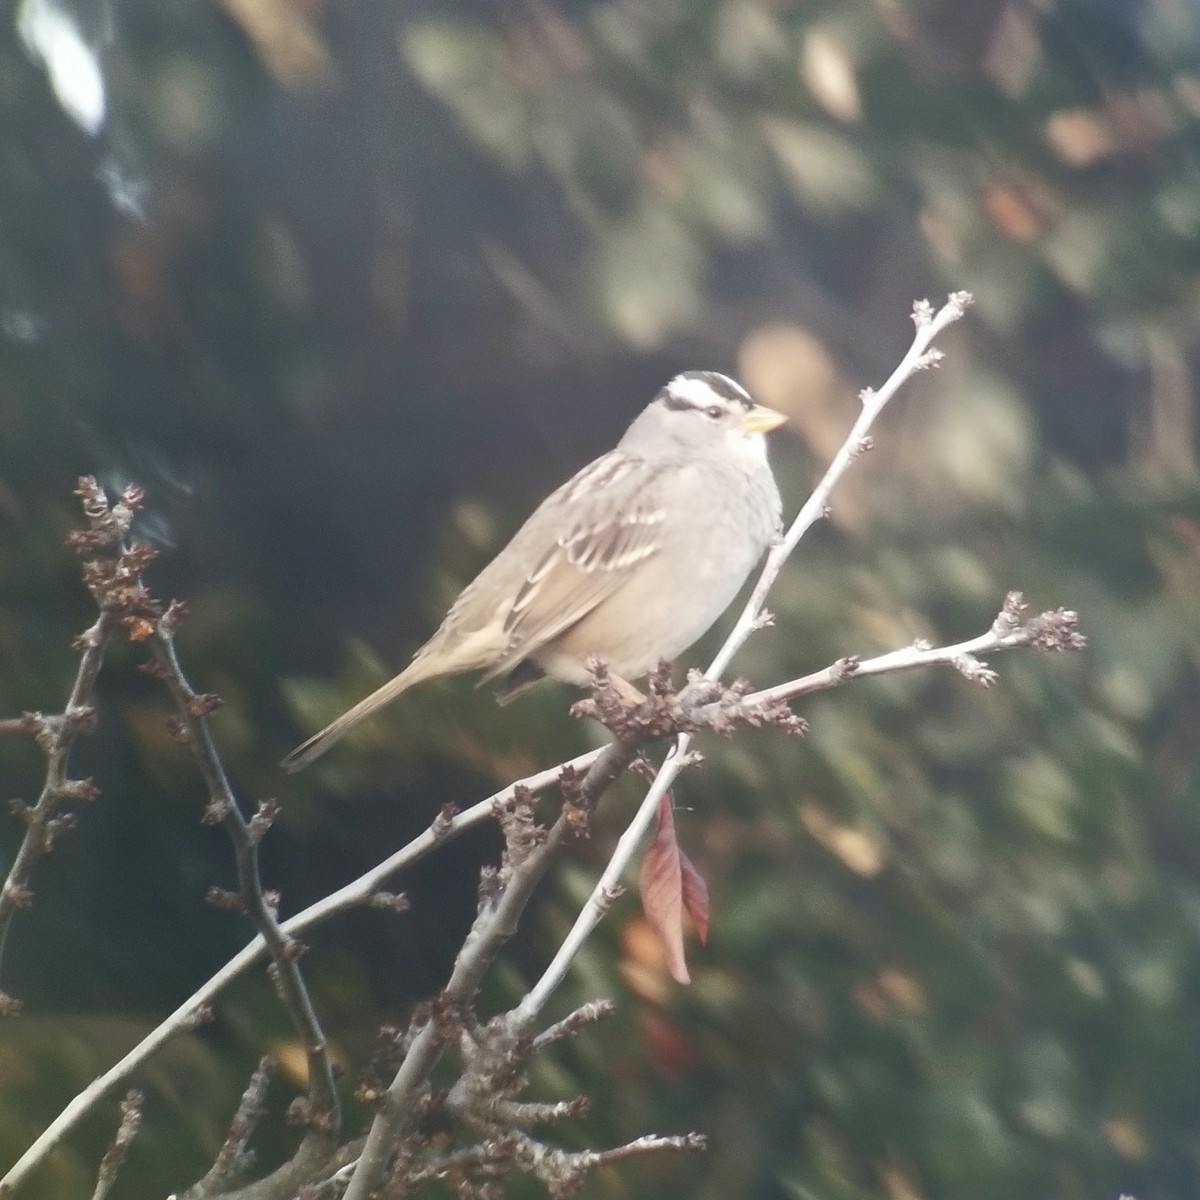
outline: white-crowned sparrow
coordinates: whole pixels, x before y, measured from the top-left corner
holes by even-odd
[[[577,685],[589,683],[588,658],[598,655],[616,676],[635,680],[664,659],[673,659],[705,633],[732,600],[780,524],[780,498],[767,460],[764,433],[783,423],[783,415],[755,403],[736,382],[715,372],[690,371],[673,378],[631,425],[615,449],[595,460],[547,498],[454,603],[438,630],[416,653],[411,665],[284,758],[283,767],[296,771],[314,760],[356,724],[413,686],[426,680],[477,669],[486,670],[485,680],[502,676],[501,701],[545,674]]]

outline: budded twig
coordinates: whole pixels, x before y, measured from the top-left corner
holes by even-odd
[[[37,801],[31,806],[17,799],[9,802],[9,810],[26,824],[25,832],[0,891],[0,962],[16,910],[32,904],[31,876],[38,861],[53,849],[60,836],[74,827],[75,818],[68,806],[97,799],[99,791],[91,779],[70,779],[69,760],[77,736],[95,729],[94,688],[110,639],[123,622],[127,624],[141,615],[143,599],[136,586],[137,575],[154,553],[147,547],[125,545],[124,539],[144,498],[140,488],[126,488],[117,503],[110,505],[104,492],[93,478],[81,477],[75,492],[81,499],[88,528],[74,531],[66,544],[85,558],[82,574],[100,609],[96,622],[72,642],[81,657],[65,707],[60,714],[29,713],[0,722],[0,732],[31,735],[46,757],[46,773]],[[15,1015],[21,1008],[19,1002],[0,991],[0,1015]]]
[[[106,1200],[126,1159],[129,1149],[139,1129],[144,1098],[140,1091],[132,1088],[126,1095],[120,1107],[120,1122],[114,1137],[101,1161],[92,1200]]]

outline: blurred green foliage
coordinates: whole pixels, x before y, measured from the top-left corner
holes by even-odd
[[[714,920],[688,990],[671,987],[630,898],[586,949],[558,1004],[613,994],[619,1015],[540,1063],[533,1085],[545,1098],[588,1092],[593,1115],[562,1135],[579,1146],[696,1127],[711,1135],[707,1156],[626,1163],[589,1184],[594,1196],[850,1200],[1183,1199],[1200,1193],[1199,512],[1193,391],[1200,323],[1200,14],[1185,0],[573,0],[563,3],[23,0],[0,47],[0,712],[60,707],[74,666],[68,639],[91,619],[63,541],[78,472],[147,485],[157,590],[191,600],[181,647],[196,684],[227,699],[215,728],[243,796],[279,795],[285,816],[264,847],[266,875],[293,912],[404,842],[438,809],[580,749],[590,736],[551,687],[501,711],[467,683],[423,690],[307,775],[282,783],[279,753],[391,671],[541,494],[603,448],[675,369],[725,368],[793,418],[773,456],[792,510],[849,425],[858,387],[881,380],[905,346],[911,300],[966,287],[978,305],[943,343],[947,363],[910,385],[774,596],[777,625],[754,638],[736,669],[763,684],[921,637],[951,641],[983,630],[1009,588],[1080,610],[1092,646],[1073,660],[1006,655],[992,691],[926,672],[855,683],[804,707],[813,729],[801,743],[765,731],[714,744],[677,794],[679,832],[711,884]],[[102,677],[102,728],[77,754],[105,794],[33,880],[38,902],[16,922],[0,985],[25,999],[27,1016],[0,1026],[0,1157],[11,1160],[80,1087],[222,963],[248,931],[201,900],[233,870],[220,834],[199,827],[200,785],[161,725],[162,702],[124,649]],[[353,1079],[379,1019],[397,1019],[441,981],[474,910],[473,873],[497,845],[487,833],[414,871],[410,917],[350,917],[312,939],[314,992]],[[202,1173],[258,1053],[289,1050],[288,1028],[261,978],[231,991],[211,1027],[175,1045],[145,1072],[149,1114],[121,1194],[156,1197]],[[631,801],[620,788],[487,987],[490,1007],[512,1002],[566,929]],[[46,11],[63,17],[103,83],[104,119],[87,133],[45,29]],[[45,1200],[85,1195],[108,1128],[96,1119],[37,1182]],[[6,795],[37,787],[37,754],[9,738],[0,747]],[[263,1161],[285,1152],[289,1133],[270,1128]]]

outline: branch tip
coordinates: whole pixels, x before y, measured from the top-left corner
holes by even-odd
[[[912,320],[918,329],[926,327],[932,323],[934,312],[931,302],[927,299],[915,301],[912,311]]]
[[[247,834],[252,845],[258,845],[269,830],[277,817],[280,810],[278,802],[272,798],[259,800],[255,814],[247,824]]]
[[[1074,610],[1059,609],[1045,612],[1030,621],[1027,626],[1030,636],[1030,643],[1038,650],[1054,652],[1084,650],[1088,644],[1087,637],[1077,631],[1078,615]]]
[[[775,614],[771,611],[764,608],[755,619],[754,624],[754,631],[774,626],[776,621]]]
[[[454,820],[458,813],[459,809],[453,802],[447,802],[442,805],[430,826],[430,834],[435,841],[439,841],[448,836],[453,828]]]
[[[402,914],[410,911],[412,905],[404,893],[396,893],[380,890],[373,893],[367,900],[367,906],[396,914]]]
[[[998,674],[985,663],[970,654],[962,654],[952,659],[951,664],[964,678],[985,688],[990,688],[998,679]]]
[[[220,888],[214,885],[207,888],[204,901],[213,907],[226,912],[244,914],[247,910],[245,899],[240,893]]]

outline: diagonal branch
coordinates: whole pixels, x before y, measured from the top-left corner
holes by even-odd
[[[267,956],[266,942],[260,934],[187,998],[134,1048],[74,1098],[0,1180],[0,1196],[10,1195],[104,1098],[124,1083],[170,1039],[195,1027],[196,1020],[222,991]],[[564,771],[583,772],[602,754],[602,747],[513,783],[460,813],[445,809],[428,829],[372,869],[282,923],[283,933],[293,937],[338,914],[368,903],[390,877],[426,856],[441,844],[494,817],[495,805],[510,802],[519,788],[531,794],[541,794],[558,784]]]
[[[257,846],[269,826],[272,808],[265,804],[250,822],[242,817],[207,725],[207,714],[220,704],[218,697],[197,694],[185,678],[173,648],[173,632],[184,611],[177,603],[164,610],[143,586],[140,575],[157,554],[151,546],[125,540],[143,496],[140,489],[128,488],[114,505],[93,477],[82,477],[78,487],[89,528],[73,532],[67,542],[79,552],[96,555],[84,561],[84,579],[101,612],[96,625],[77,642],[84,655],[68,707],[61,718],[30,717],[30,726],[48,753],[47,781],[40,804],[29,812],[30,828],[0,900],[0,935],[6,929],[13,907],[29,898],[25,882],[35,860],[50,847],[55,831],[53,812],[66,799],[86,799],[96,793],[91,782],[66,779],[66,762],[75,734],[94,720],[89,700],[107,640],[122,625],[132,642],[148,641],[154,657],[148,671],[162,680],[176,703],[175,737],[192,748],[210,795],[205,819],[223,822],[234,846],[239,882],[236,904],[253,917],[273,966],[273,979],[305,1045],[309,1070],[309,1128],[295,1157],[267,1179],[285,1189],[291,1177],[303,1183],[336,1149],[340,1112],[325,1040],[296,961],[301,949],[280,927],[258,877]],[[37,1141],[45,1147],[35,1155],[28,1151],[0,1183],[0,1196],[9,1193],[57,1139],[44,1136]],[[93,1104],[102,1092],[94,1086],[86,1091]],[[185,1020],[195,1021],[194,1009]]]
[[[161,679],[175,703],[178,715],[177,738],[190,747],[210,795],[204,819],[223,825],[234,847],[239,886],[236,904],[250,915],[270,955],[276,989],[303,1041],[307,1062],[309,1086],[308,1130],[294,1158],[259,1185],[278,1184],[281,1191],[264,1191],[264,1195],[283,1195],[293,1179],[296,1185],[308,1179],[312,1170],[335,1151],[340,1122],[340,1110],[327,1043],[297,961],[304,948],[281,928],[273,905],[263,890],[258,863],[258,846],[273,819],[275,805],[264,802],[249,822],[242,814],[209,729],[208,714],[220,705],[219,697],[196,693],[183,673],[174,647],[174,633],[184,609],[173,602],[157,623],[149,639],[153,660],[152,674]],[[186,1195],[196,1199],[215,1194],[224,1181],[204,1181]]]
[[[919,645],[867,659],[843,659],[818,672],[740,697],[738,703],[750,710],[841,685],[847,680],[942,664],[951,665],[985,685],[988,679],[979,673],[975,656],[1028,645],[1049,649],[1078,649],[1077,635],[1056,639],[1047,636],[1047,621],[1056,621],[1066,629],[1073,625],[1073,614],[1045,614],[1017,626],[1013,623],[1021,601],[1015,595],[1006,602],[1004,611],[987,634],[952,646],[930,648]],[[565,774],[587,779],[586,770],[600,757],[603,747],[519,780],[461,812],[444,811],[427,830],[367,872],[282,923],[282,931],[293,938],[334,916],[371,902],[385,882],[444,843],[494,817],[498,806],[508,805],[522,791],[533,797],[561,783]],[[268,956],[262,936],[247,945],[122,1059],[79,1094],[0,1182],[0,1195],[15,1187],[109,1094],[117,1089],[171,1038],[194,1027],[196,1017],[230,984]],[[537,1036],[539,1047],[557,1037],[557,1025]],[[710,718],[703,704],[696,712],[696,724],[707,724]]]
[[[772,547],[751,595],[732,630],[704,676],[717,680],[751,634],[761,626],[766,598],[782,568],[808,529],[826,514],[830,493],[848,469],[871,445],[869,431],[882,410],[914,372],[937,364],[941,353],[931,347],[936,336],[962,316],[972,301],[969,293],[954,293],[936,314],[926,300],[914,306],[915,335],[910,348],[884,385],[877,392],[867,388],[861,395],[863,407],[843,445],[784,535]],[[655,817],[660,802],[688,760],[691,733],[679,734],[647,793],[571,929],[540,979],[513,1012],[514,1022],[522,1029],[528,1028],[565,975],[573,959],[609,907],[609,900]]]
[[[965,294],[956,294],[936,316],[926,302],[913,311],[918,330],[911,348],[881,391],[863,393],[863,411],[840,452],[784,537],[774,545],[748,603],[706,676],[716,680],[736,652],[761,622],[763,604],[784,563],[804,533],[825,511],[829,493],[850,465],[869,445],[867,431],[886,403],[913,372],[937,362],[938,352],[929,349],[935,335],[962,315],[970,299]],[[512,1028],[526,1031],[567,970],[576,953],[610,905],[623,874],[670,784],[689,760],[690,734],[682,733],[676,740],[633,820],[619,840],[617,848],[570,933],[537,984],[511,1014]],[[495,952],[510,933],[533,887],[564,838],[573,815],[568,805],[548,834],[544,843],[515,870],[495,909],[481,913],[459,956],[441,1001],[459,1004],[470,1000]],[[407,1055],[386,1094],[345,1195],[345,1200],[366,1200],[383,1180],[389,1158],[414,1109],[419,1090],[441,1054],[440,1036],[432,1020],[417,1031]],[[590,782],[606,762],[627,765],[635,757],[638,738],[617,739],[593,765],[583,783],[585,812],[612,779],[597,785]]]
[[[831,490],[853,461],[869,447],[868,430],[884,405],[914,371],[935,363],[937,352],[929,349],[936,334],[961,316],[970,298],[959,293],[935,316],[928,304],[916,307],[917,335],[908,353],[882,389],[863,394],[864,408],[844,446],[784,537],[773,547],[745,609],[707,674],[715,680],[762,619],[765,599],[782,566],[806,530],[824,514]],[[619,742],[569,764],[576,770],[589,767],[575,806],[568,805],[543,844],[514,871],[505,891],[493,907],[486,907],[457,960],[447,993],[470,996],[514,922],[566,833],[563,820],[595,803],[603,787],[597,761],[603,758],[609,768],[633,749]],[[270,942],[262,933],[124,1059],[77,1097],[0,1182],[0,1196],[17,1185],[92,1107],[170,1036],[193,1022],[196,1012],[219,990],[263,955]],[[536,986],[513,1015],[522,1028],[530,1024],[568,968],[570,961],[610,904],[625,866],[634,854],[661,798],[681,768],[691,761],[689,734],[680,735],[570,935]],[[349,1195],[366,1194],[367,1185],[359,1180],[377,1179],[388,1150],[387,1139],[405,1124],[417,1089],[441,1052],[431,1023],[415,1036],[409,1056],[394,1080],[368,1143],[368,1166],[357,1171]],[[285,924],[285,936],[372,895],[383,876],[428,852],[447,831],[435,837],[436,826],[377,869]],[[452,820],[453,832],[492,815],[490,799]],[[224,819],[228,805],[222,797],[221,779],[210,779],[210,807]],[[562,768],[553,768],[524,782],[535,791],[559,779]],[[274,933],[276,951],[283,944]]]
[[[438,999],[438,1009],[462,1011],[475,996],[485,973],[502,946],[515,933],[520,918],[536,886],[548,871],[561,848],[579,828],[578,807],[586,811],[636,757],[636,746],[618,741],[610,744],[596,756],[581,780],[572,780],[572,798],[541,841],[528,849],[519,862],[513,863],[502,892],[483,905],[457,957],[449,980]],[[367,1200],[381,1183],[398,1140],[415,1115],[420,1092],[441,1055],[445,1037],[432,1016],[414,1031],[407,1053],[383,1097],[343,1200]]]
[[[611,782],[633,761],[639,745],[664,733],[634,726],[610,745],[517,783],[461,814],[443,813],[425,833],[362,877],[280,926],[257,878],[256,846],[270,819],[267,810],[248,823],[238,812],[204,722],[213,700],[193,692],[179,671],[172,643],[172,612],[145,631],[180,710],[179,734],[195,747],[210,792],[209,817],[239,826],[233,834],[242,888],[239,899],[260,921],[260,935],[139,1046],[70,1105],[0,1183],[0,1196],[16,1185],[96,1103],[168,1038],[191,1023],[198,1009],[230,981],[269,952],[278,966],[281,956],[294,970],[292,935],[352,905],[372,901],[384,879],[474,823],[497,816],[504,826],[503,807],[559,783],[568,801],[550,831],[538,831],[519,857],[512,855],[496,889],[485,900],[442,994],[413,1019],[404,1059],[386,1091],[357,1163],[346,1162],[347,1147],[325,1164],[347,1163],[336,1171],[340,1180],[350,1175],[347,1200],[362,1200],[383,1182],[391,1156],[420,1111],[427,1082],[447,1040],[447,1014],[466,1011],[490,963],[513,932],[535,886]],[[746,639],[765,622],[764,602],[784,563],[808,529],[825,513],[832,489],[851,464],[870,447],[869,429],[887,402],[914,371],[936,364],[933,337],[962,315],[970,297],[957,293],[937,315],[926,303],[916,308],[917,333],[909,352],[880,391],[863,393],[863,411],[812,496],[771,550],[745,609],[703,679],[709,690],[681,694],[692,727],[741,721],[783,723],[786,700],[863,675],[948,662],[985,685],[992,673],[973,656],[1022,644],[1065,649],[1077,646],[1073,614],[1047,614],[1026,622],[1014,596],[989,634],[949,648],[918,646],[865,661],[843,660],[818,673],[751,694],[734,689],[723,692],[715,682]],[[510,1031],[519,1035],[529,1028],[619,889],[619,882],[664,794],[683,767],[694,760],[687,732],[677,737],[631,825],[625,831],[583,911],[541,979],[508,1018]],[[244,1199],[291,1194],[284,1189],[317,1177],[313,1158],[293,1161],[274,1175],[234,1195]],[[324,1050],[314,1016],[306,1036],[312,1079]],[[337,1101],[329,1083],[314,1083],[313,1112],[319,1114],[318,1088]],[[332,1133],[320,1149],[329,1156],[336,1138]],[[192,1197],[213,1195],[212,1189],[192,1190]]]

